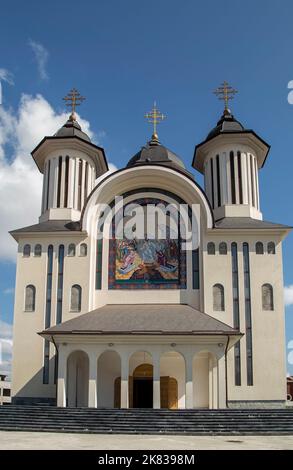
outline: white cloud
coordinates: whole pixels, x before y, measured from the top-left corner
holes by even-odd
[[[13,74],[6,69],[2,68],[0,68],[0,80],[2,80],[6,82],[11,85],[15,85],[14,84]]]
[[[31,47],[35,57],[37,64],[39,74],[41,79],[44,80],[48,80],[49,77],[46,68],[49,55],[49,53],[45,47],[42,44],[32,40],[29,40],[29,46]]]
[[[288,343],[287,348],[289,349],[293,349],[293,340],[290,340]]]
[[[56,113],[49,103],[40,95],[32,96],[23,94],[17,111],[0,107],[0,216],[1,220],[0,229],[0,259],[14,261],[16,253],[16,243],[8,233],[8,231],[37,223],[40,212],[42,184],[42,176],[38,170],[30,154],[36,145],[47,135],[52,135],[68,120],[68,112]],[[91,130],[89,122],[76,116],[84,132],[88,134],[91,139],[95,142],[95,136]],[[116,168],[112,165],[108,164],[113,172]]]
[[[13,288],[7,288],[3,290],[3,294],[8,295],[14,294],[15,289]]]
[[[293,305],[293,285],[289,285],[284,288],[284,297],[285,305],[288,306]]]

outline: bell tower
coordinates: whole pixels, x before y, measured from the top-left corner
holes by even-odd
[[[104,149],[92,143],[87,134],[83,132],[76,118],[75,109],[84,99],[76,89],[72,89],[68,95],[64,98],[66,105],[71,107],[71,113],[67,121],[55,135],[45,137],[33,151],[32,155],[40,171],[43,175],[43,185],[42,204],[40,222],[51,220],[68,220],[75,221],[80,219],[82,209],[88,196],[94,187],[96,178],[109,171]]]
[[[250,217],[256,219],[263,219],[260,207],[258,171],[264,165],[270,146],[251,129],[245,129],[243,125],[235,119],[228,107],[228,103],[237,92],[225,81],[214,93],[225,102],[224,111],[215,128],[211,130],[206,139],[195,147],[193,162],[192,166],[204,175],[206,193],[214,212],[215,220],[227,217]]]

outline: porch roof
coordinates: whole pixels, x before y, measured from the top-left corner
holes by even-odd
[[[234,335],[242,336],[239,331],[205,313],[185,304],[109,304],[42,331],[39,334],[43,336],[49,336],[69,334],[84,335],[127,335],[131,334],[148,335]]]

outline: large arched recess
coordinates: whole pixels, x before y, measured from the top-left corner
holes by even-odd
[[[137,189],[138,191],[144,188],[158,188],[172,193],[176,195],[190,206],[193,204],[200,204],[200,209],[201,225],[202,229],[212,228],[214,223],[212,210],[205,194],[198,184],[190,177],[178,171],[162,165],[141,165],[116,171],[100,181],[89,196],[83,210],[81,220],[81,229],[91,235],[96,229],[96,225],[98,213],[98,204],[110,204],[115,197]]]

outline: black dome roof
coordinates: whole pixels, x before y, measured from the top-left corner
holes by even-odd
[[[81,130],[81,126],[79,124],[76,120],[74,116],[71,115],[68,120],[54,135],[54,137],[78,137],[89,142],[91,142],[91,141],[88,135]]]
[[[225,110],[219,121],[217,123],[216,127],[213,128],[209,133],[206,139],[207,140],[209,140],[218,135],[223,133],[240,132],[245,130],[243,125],[238,121],[237,121],[231,113],[230,110]]]
[[[141,150],[130,159],[127,165],[127,167],[144,164],[152,164],[150,165],[158,164],[168,166],[172,168],[180,170],[189,174],[189,173],[186,169],[184,164],[180,157],[164,146],[159,142],[156,136],[153,136],[151,141],[142,147]]]

